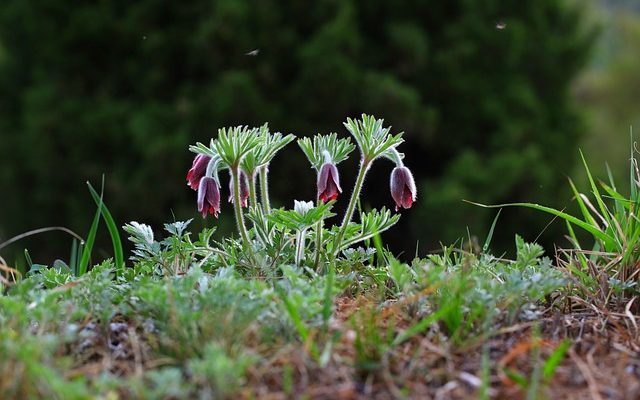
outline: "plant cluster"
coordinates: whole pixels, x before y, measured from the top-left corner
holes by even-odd
[[[367,212],[361,211],[358,223],[353,222],[353,216],[360,201],[361,190],[367,173],[376,159],[387,158],[396,164],[390,176],[390,191],[397,208],[410,208],[416,200],[416,186],[410,170],[403,164],[403,154],[396,149],[402,142],[402,134],[391,134],[391,128],[383,126],[383,120],[363,114],[360,120],[348,119],[344,125],[354,139],[356,145],[348,138],[340,138],[334,133],[299,139],[298,144],[317,173],[317,198],[313,201],[294,201],[293,209],[271,209],[268,188],[268,173],[276,153],[294,140],[294,136],[270,132],[266,124],[258,128],[239,127],[219,129],[218,136],[207,145],[198,143],[190,148],[196,155],[187,174],[187,185],[197,191],[197,210],[205,217],[211,213],[217,218],[220,212],[221,191],[220,172],[227,170],[230,176],[228,199],[233,205],[242,250],[246,253],[246,262],[252,266],[274,262],[273,257],[279,257],[278,263],[292,262],[298,266],[311,267],[315,270],[326,265],[351,246],[371,238],[394,225],[400,218],[384,208]],[[325,220],[335,215],[331,210],[342,190],[338,165],[347,158],[357,145],[360,155],[360,166],[346,211],[339,225],[326,226]],[[308,234],[315,239],[308,242]],[[247,219],[252,223],[248,228]]]

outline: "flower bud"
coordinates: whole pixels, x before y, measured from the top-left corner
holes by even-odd
[[[240,183],[240,198],[242,207],[247,207],[247,203],[249,195],[249,184],[247,175],[242,171],[240,171],[239,179]],[[231,176],[229,187],[230,195],[229,193],[228,201],[233,204],[234,194],[234,187],[233,176]]]
[[[201,179],[205,176],[206,170],[211,157],[201,154],[195,156],[193,161],[192,166],[189,170],[186,177],[187,183],[193,190],[198,190]]]
[[[411,207],[416,198],[416,188],[414,179],[409,169],[403,166],[400,166],[393,169],[390,180],[390,184],[391,194],[396,204],[396,212],[400,207],[407,209]]]
[[[335,200],[339,193],[343,193],[339,182],[339,176],[337,168],[334,164],[327,162],[322,165],[322,166],[318,174],[317,189],[317,196],[321,201],[326,202],[329,200]]]
[[[217,218],[220,211],[220,193],[218,183],[213,177],[206,176],[201,178],[199,183],[197,199],[198,211],[202,214],[203,218],[206,218],[207,214],[212,214]]]
[[[294,210],[299,214],[303,216],[310,210],[314,207],[314,206],[313,202],[309,201],[302,201],[294,200]]]

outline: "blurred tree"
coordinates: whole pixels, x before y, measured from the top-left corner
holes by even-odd
[[[158,0],[81,2],[56,0],[4,0],[0,12],[0,185],[3,189],[0,211],[1,237],[41,225],[63,224],[82,231],[89,225],[92,205],[82,182],[107,174],[106,202],[120,222],[134,219],[158,224],[169,219],[170,209],[178,220],[196,216],[193,195],[184,185],[184,174],[191,161],[186,145],[209,138],[219,126],[269,122],[272,129],[304,135],[333,131],[345,132],[340,123],[348,117],[370,112],[407,134],[407,162],[419,180],[419,200],[402,227],[384,237],[397,249],[412,250],[417,239],[427,248],[462,237],[466,225],[483,235],[493,214],[462,203],[462,198],[491,203],[513,200],[539,201],[557,206],[568,198],[563,174],[573,166],[575,142],[582,127],[568,96],[568,86],[587,58],[593,34],[582,22],[580,9],[563,0],[354,1],[284,2],[272,0],[167,2]],[[284,198],[313,198],[315,177],[293,145],[286,165],[273,165],[275,193]],[[513,212],[503,218],[497,239],[512,240],[513,230],[534,236],[547,222],[538,214]],[[372,206],[393,205],[388,192],[389,167],[374,169],[365,190]],[[39,248],[59,255],[58,242],[39,243]],[[289,183],[308,180],[308,189]],[[398,231],[413,231],[412,239]],[[348,166],[343,179],[350,184]],[[259,48],[256,56],[245,54]]]
[[[640,73],[640,57],[638,51],[640,47],[640,3],[630,2],[615,2],[598,0],[604,7],[598,9],[602,11],[592,17],[602,28],[603,33],[598,41],[594,57],[588,68],[579,78],[573,92],[578,103],[585,112],[586,130],[582,146],[594,173],[599,177],[606,178],[607,174],[605,163],[609,166],[618,185],[623,189],[628,189],[629,183],[630,127],[633,129],[635,142],[640,136]],[[575,175],[583,174],[582,168],[579,168]]]

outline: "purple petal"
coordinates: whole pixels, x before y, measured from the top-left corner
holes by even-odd
[[[197,197],[197,201],[198,211],[202,213],[205,208],[204,201],[205,203],[206,189],[206,180],[204,177],[202,180],[201,178],[198,188]],[[203,216],[206,216],[206,212],[205,215]]]

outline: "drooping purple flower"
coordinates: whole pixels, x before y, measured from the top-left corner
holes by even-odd
[[[206,172],[207,166],[212,157],[201,154],[195,155],[192,165],[192,167],[188,170],[186,178],[188,186],[189,186],[194,190],[198,190],[201,179],[203,178]]]
[[[406,209],[410,208],[416,199],[416,188],[413,176],[409,169],[403,166],[395,167],[391,173],[390,184],[391,194],[396,204],[396,211],[401,207]]]
[[[247,203],[249,195],[249,184],[247,175],[242,171],[240,171],[239,182],[240,180],[240,198],[242,207],[247,207]],[[228,201],[233,204],[234,192],[234,185],[233,178],[230,179],[229,188],[230,193],[229,196]]]
[[[339,180],[338,168],[332,163],[327,162],[322,165],[318,174],[317,189],[317,195],[320,200],[324,202],[336,199],[339,193],[342,193]]]
[[[197,199],[198,211],[202,214],[203,218],[206,218],[207,214],[212,214],[217,218],[220,211],[220,193],[218,183],[213,177],[206,176],[201,178],[199,183]]]

